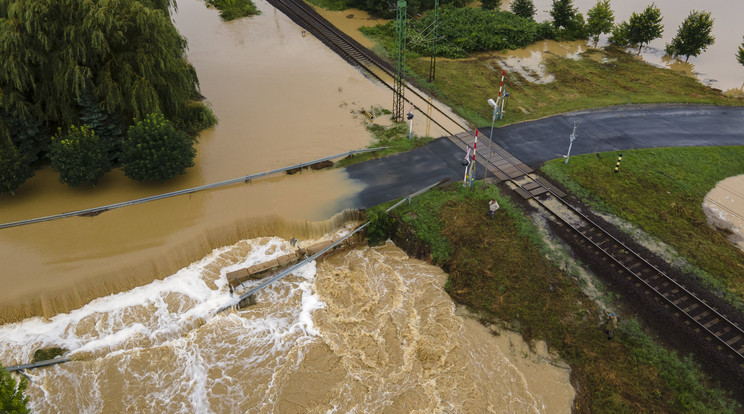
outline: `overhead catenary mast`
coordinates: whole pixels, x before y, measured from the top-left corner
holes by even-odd
[[[396,70],[394,82],[394,90],[393,117],[394,121],[399,122],[403,121],[404,117],[404,99],[405,77],[405,54],[407,30],[407,18],[406,13],[407,5],[406,0],[398,0],[397,4],[396,23]]]

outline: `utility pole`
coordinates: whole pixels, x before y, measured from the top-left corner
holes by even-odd
[[[438,15],[438,8],[439,0],[435,0],[434,7],[434,23],[432,39],[432,54],[430,60],[429,82],[433,82],[435,78],[436,55],[437,53],[437,37]]]
[[[405,54],[407,31],[407,18],[406,13],[407,5],[406,0],[398,0],[397,4],[396,25],[396,70],[394,84],[393,119],[397,122],[402,122],[404,114],[404,98],[405,76]]]

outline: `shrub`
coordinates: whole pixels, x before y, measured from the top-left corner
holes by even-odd
[[[53,137],[50,154],[51,165],[54,170],[58,172],[60,181],[74,187],[83,184],[95,185],[100,177],[110,170],[111,166],[105,150],[93,130],[84,125],[79,127],[73,126],[69,127],[65,134],[61,130]]]
[[[28,383],[24,378],[16,387],[16,382],[12,377],[10,373],[0,366],[0,413],[23,414],[31,412],[27,407],[28,401],[28,397],[24,396],[23,392],[26,388]]]
[[[185,132],[176,130],[172,123],[164,118],[163,114],[151,113],[143,120],[136,121],[128,130],[127,137],[122,143],[121,164],[126,176],[137,181],[148,180],[161,182],[180,174],[185,173],[185,169],[194,166],[193,160],[196,154],[192,139]]]
[[[25,161],[23,156],[14,145],[10,145],[4,148],[0,145],[0,193],[4,193],[8,192],[14,195],[14,191],[29,178],[34,175],[34,171]]]

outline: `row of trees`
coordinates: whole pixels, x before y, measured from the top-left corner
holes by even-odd
[[[0,192],[11,192],[33,174],[34,168],[51,162],[60,172],[76,162],[63,158],[76,154],[84,148],[97,147],[102,152],[90,164],[101,170],[125,163],[123,146],[130,134],[130,127],[135,119],[145,120],[151,114],[161,114],[179,131],[192,135],[216,122],[211,110],[201,102],[195,70],[185,58],[186,42],[177,31],[170,18],[171,0],[110,0],[104,1],[68,0],[57,2],[0,0]],[[84,180],[79,174],[62,175],[60,179],[72,185],[76,182],[95,184],[89,173]],[[167,137],[152,136],[151,139],[167,142]],[[153,172],[151,176],[161,180],[162,174]]]
[[[121,142],[118,160],[126,176],[134,180],[162,181],[184,173],[186,169],[194,165],[193,160],[196,154],[193,139],[184,132],[176,129],[162,114],[153,113],[129,126],[126,136]],[[108,154],[106,143],[87,125],[78,126],[72,125],[65,130],[61,129],[52,137],[48,156],[53,170],[58,173],[60,181],[72,187],[83,185],[95,186],[100,178],[114,167]],[[0,157],[0,193],[7,192],[13,193],[19,186],[34,174],[33,168],[23,160],[23,156],[14,146]]]

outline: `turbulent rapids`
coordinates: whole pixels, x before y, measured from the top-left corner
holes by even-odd
[[[169,277],[135,289],[95,300],[80,309],[45,320],[33,319],[0,327],[2,361],[7,364],[29,360],[36,348],[52,346],[66,347],[73,362],[30,372],[33,381],[28,390],[35,412],[329,412],[544,412],[569,411],[573,395],[566,370],[540,361],[548,355],[537,356],[522,348],[520,338],[506,333],[494,338],[481,324],[456,316],[454,304],[442,288],[446,275],[438,268],[410,258],[392,244],[376,248],[360,247],[308,265],[257,295],[257,305],[217,315],[215,310],[232,300],[225,275],[232,270],[276,258],[296,249],[286,240],[274,236],[243,241],[221,248]]]
[[[216,310],[235,301],[226,277],[228,273],[282,256],[297,248],[288,241],[294,237],[304,246],[337,236],[356,215],[344,210],[360,188],[339,169],[260,180],[253,183],[115,210],[93,217],[77,217],[0,232],[0,254],[5,267],[0,277],[0,365],[28,363],[38,348],[63,347],[72,362],[25,372],[32,380],[27,391],[33,412],[250,413],[367,412],[569,412],[573,395],[566,370],[545,351],[534,355],[519,336],[504,331],[497,337],[475,320],[461,317],[442,287],[447,277],[440,269],[410,258],[393,245],[354,248],[307,265],[256,295],[256,305],[216,314]],[[208,96],[221,123],[200,135],[197,166],[168,191],[279,167],[366,146],[370,136],[352,114],[390,99],[387,90],[375,85],[264,2],[256,2],[263,14],[249,20],[224,23],[199,0],[180,1],[175,23],[189,42],[189,59],[198,71],[203,95]],[[130,185],[115,173],[94,192],[83,194],[61,187],[49,171],[38,172],[30,193],[2,207],[6,222],[148,196],[154,189]]]

